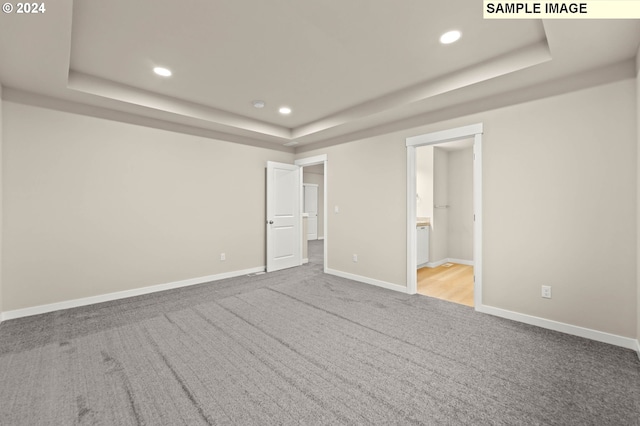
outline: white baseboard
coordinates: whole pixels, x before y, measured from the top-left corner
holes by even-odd
[[[319,240],[324,240],[324,236],[320,237],[316,238]]]
[[[639,359],[640,361],[640,339],[638,340],[636,340],[636,351]]]
[[[448,262],[453,263],[459,264],[472,266],[474,265],[474,261],[472,260],[468,260],[452,258],[447,258]]]
[[[524,323],[585,338],[622,347],[639,351],[640,358],[640,348],[637,348],[639,342],[634,339],[595,330],[551,320],[520,313],[484,305],[480,305],[475,308],[476,311]]]
[[[302,258],[302,264],[305,264],[309,262],[309,259],[308,258],[304,258],[303,260]]]
[[[425,264],[423,264],[430,268],[435,268],[440,266],[446,263],[454,263],[473,266],[474,262],[471,260],[467,260],[452,258],[446,258],[433,262],[429,262]]]
[[[2,314],[2,319],[7,320],[30,316],[50,312],[78,307],[99,303],[132,297],[142,295],[199,284],[265,271],[265,266],[235,271],[161,284],[89,297],[20,309],[8,311]]]
[[[324,272],[329,274],[348,279],[380,287],[387,289],[396,291],[404,293],[407,293],[407,287],[379,280],[345,272],[327,268]]]
[[[448,259],[447,260],[446,258],[441,260],[433,262],[429,262],[425,265],[430,268],[435,268],[447,263]]]

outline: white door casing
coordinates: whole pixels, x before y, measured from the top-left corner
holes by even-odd
[[[296,165],[267,161],[266,214],[266,225],[267,253],[266,266],[267,272],[270,272],[301,265],[301,237],[300,186],[300,167]]]
[[[307,240],[318,240],[318,184],[303,184],[304,190],[304,205],[303,212],[309,214],[308,219]]]

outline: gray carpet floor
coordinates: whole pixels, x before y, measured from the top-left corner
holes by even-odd
[[[249,425],[292,424],[560,425],[640,425],[640,363],[633,351],[481,314],[468,307],[417,295],[410,296],[322,274],[322,242],[313,242],[308,266],[262,275],[244,277],[5,322],[0,325],[0,425],[171,425],[226,424]]]

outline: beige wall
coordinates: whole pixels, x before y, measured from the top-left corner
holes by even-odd
[[[418,198],[416,206],[417,217],[426,217],[433,218],[433,158],[434,146],[424,146],[416,149],[416,187]]]
[[[324,174],[314,172],[310,172],[306,170],[306,166],[303,170],[303,183],[318,184],[318,238],[320,239],[324,238]]]
[[[329,264],[332,268],[400,285],[406,285],[406,137],[479,122],[484,122],[483,153],[483,194],[484,200],[483,249],[484,258],[483,301],[487,305],[628,337],[636,336],[638,280],[636,274],[636,182],[637,178],[635,90],[635,79],[613,83],[390,134],[296,154],[300,158],[326,153],[329,157],[329,206],[340,205],[341,212],[329,216]],[[553,300],[540,298],[540,285],[553,285]],[[359,253],[361,262],[351,263],[351,253]]]
[[[430,245],[430,249],[429,260],[431,263],[445,261],[449,256],[449,212],[448,208],[442,207],[449,205],[448,171],[449,161],[449,157],[448,152],[439,147],[434,147],[433,183],[433,216],[431,220]]]
[[[448,258],[472,261],[473,255],[473,147],[448,152],[448,202],[449,206],[448,213]]]
[[[329,223],[329,255],[327,261],[329,268],[404,286],[406,281],[406,137],[478,122],[484,122],[484,252],[483,301],[487,305],[629,337],[637,336],[638,323],[637,224],[638,138],[636,134],[635,80],[627,80],[331,147],[296,154],[298,158],[328,153]],[[4,311],[264,265],[264,163],[268,160],[291,162],[290,154],[6,102],[3,106],[3,216],[2,301]],[[540,299],[540,285],[553,285],[553,300]],[[219,253],[225,251],[228,261],[219,262]],[[350,260],[353,253],[359,256],[358,264]]]
[[[327,154],[328,231],[327,235],[329,252],[326,267],[345,272],[405,286],[406,276],[406,217],[404,207],[406,203],[405,183],[406,179],[405,168],[398,166],[406,163],[406,153],[395,144],[389,142],[389,136],[380,136],[350,143],[298,154],[296,158],[305,158],[318,154]],[[358,254],[358,263],[352,261],[352,254]],[[339,213],[335,213],[335,206],[339,207]]]
[[[420,197],[417,206],[417,217],[426,216],[431,218],[430,249],[430,263],[440,263],[450,259],[473,261],[473,151],[471,147],[459,150],[449,151],[437,146],[423,146],[416,149],[416,188]],[[441,207],[434,209],[434,204]],[[449,208],[441,208],[447,204]]]
[[[4,253],[2,273],[5,311],[257,267],[265,265],[265,166],[267,160],[293,162],[291,154],[13,103],[3,103],[4,124]],[[219,261],[222,251],[226,254],[226,261]]]

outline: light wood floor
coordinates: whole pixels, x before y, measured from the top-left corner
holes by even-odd
[[[474,301],[473,266],[457,264],[450,264],[450,267],[446,267],[446,264],[435,268],[422,268],[417,271],[417,292],[420,294],[474,307]]]

